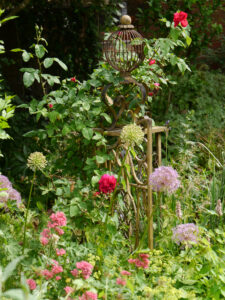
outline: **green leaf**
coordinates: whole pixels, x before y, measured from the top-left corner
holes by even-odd
[[[29,61],[31,56],[30,53],[29,53],[26,51],[24,51],[22,55],[22,57],[24,61],[24,62],[28,62]]]
[[[191,37],[187,35],[186,38],[186,42],[189,47],[192,41]]]
[[[92,140],[91,139],[93,135],[93,130],[90,128],[83,128],[82,131],[83,136],[88,140]]]
[[[38,58],[42,58],[45,54],[46,51],[47,53],[47,51],[43,45],[41,44],[36,44],[35,47],[35,53]]]
[[[62,69],[64,69],[66,72],[68,70],[67,66],[65,65],[67,64],[65,64],[60,60],[58,58],[54,58],[54,61],[58,63]]]
[[[73,205],[71,206],[70,207],[70,217],[74,217],[80,215],[81,211],[80,213],[80,209],[77,205]]]
[[[44,67],[47,68],[51,67],[54,61],[54,59],[52,58],[45,58],[45,60],[43,62]]]
[[[23,82],[25,86],[26,87],[30,87],[33,83],[35,79],[34,74],[32,73],[25,72],[23,75]]]
[[[3,293],[3,296],[7,298],[5,299],[18,300],[22,300],[26,299],[23,297],[25,296],[22,290],[20,289],[12,289],[10,290],[9,290]]]
[[[101,113],[101,117],[102,115],[106,120],[108,123],[112,123],[112,119],[111,118],[108,114],[104,113]]]
[[[4,282],[10,277],[20,261],[23,259],[23,256],[19,256],[21,257],[18,257],[8,264],[5,269],[2,275],[2,281]]]

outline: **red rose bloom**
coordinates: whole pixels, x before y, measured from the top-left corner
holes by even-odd
[[[48,106],[50,109],[53,108],[53,104],[49,103],[51,104],[48,104]]]
[[[155,64],[156,60],[149,60],[149,65],[151,65]]]
[[[152,97],[154,94],[153,92],[149,92],[148,95]]]
[[[176,12],[174,15],[174,20],[173,18],[174,23],[174,27],[178,26],[180,22],[182,27],[186,27],[188,24],[187,18],[188,14],[182,11],[179,12]]]
[[[110,193],[112,193],[114,190],[116,186],[116,178],[112,175],[113,176],[106,174],[104,174],[99,181],[99,191],[105,194]]]
[[[73,76],[70,80],[70,81],[75,83],[76,82],[76,78],[74,77]]]

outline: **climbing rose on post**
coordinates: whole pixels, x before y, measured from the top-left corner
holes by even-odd
[[[115,190],[116,184],[116,178],[112,175],[104,174],[99,181],[99,191],[105,194],[110,193],[111,193]]]
[[[188,14],[182,11],[179,12],[176,12],[174,15],[174,20],[173,18],[174,23],[174,27],[177,27],[179,24],[180,22],[182,27],[186,27],[188,24],[187,18]]]

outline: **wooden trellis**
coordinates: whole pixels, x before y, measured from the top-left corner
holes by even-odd
[[[141,197],[144,204],[144,210],[147,217],[148,223],[148,245],[150,249],[153,249],[153,199],[152,188],[149,182],[149,177],[153,170],[153,137],[155,134],[156,146],[156,156],[157,166],[161,166],[162,160],[162,146],[161,137],[162,133],[168,134],[168,127],[164,126],[152,126],[152,121],[148,116],[136,122],[138,125],[142,125],[144,129],[145,136],[144,141],[147,145],[147,153],[143,153],[141,158],[137,156],[135,157],[138,168],[135,171],[134,159],[130,153],[128,153],[127,159],[126,163],[130,165],[131,175],[132,175],[130,179],[124,171],[123,175],[126,183],[126,193],[130,200],[133,205],[136,218],[136,239],[135,246],[137,247],[139,243],[140,214],[140,199]],[[115,159],[114,162],[110,161],[107,166],[110,171],[114,168],[113,164],[117,165],[121,168],[120,154],[121,152],[120,135],[122,128],[117,128],[110,130],[105,130],[98,128],[94,130],[104,134],[104,136],[118,137],[117,142],[113,145],[109,147],[109,151],[112,151]],[[131,186],[135,191],[137,203],[135,206],[135,201],[132,195],[131,190]],[[145,178],[143,181],[137,173],[137,171],[142,174],[146,174]]]

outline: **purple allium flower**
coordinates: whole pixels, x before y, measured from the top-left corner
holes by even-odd
[[[11,182],[9,180],[6,176],[2,175],[0,175],[0,188],[11,188],[12,186]]]
[[[173,234],[172,238],[178,245],[181,244],[185,244],[190,247],[191,245],[191,243],[189,242],[196,243],[198,242],[198,237],[199,231],[197,226],[193,223],[188,223],[186,224],[181,224],[173,228]]]
[[[13,188],[11,183],[7,177],[3,175],[0,175],[0,189],[6,189],[4,190],[3,190],[0,196],[0,202],[7,202],[9,198],[11,200],[15,200],[17,201],[17,205],[18,207],[21,202],[21,196],[19,192]]]
[[[180,180],[179,182],[178,177],[179,176],[176,170],[175,170],[171,167],[162,166],[160,167],[155,169],[155,171],[150,175],[149,180],[150,185],[152,185],[154,191],[160,192],[161,191],[165,191],[172,192],[176,191],[180,184]]]

